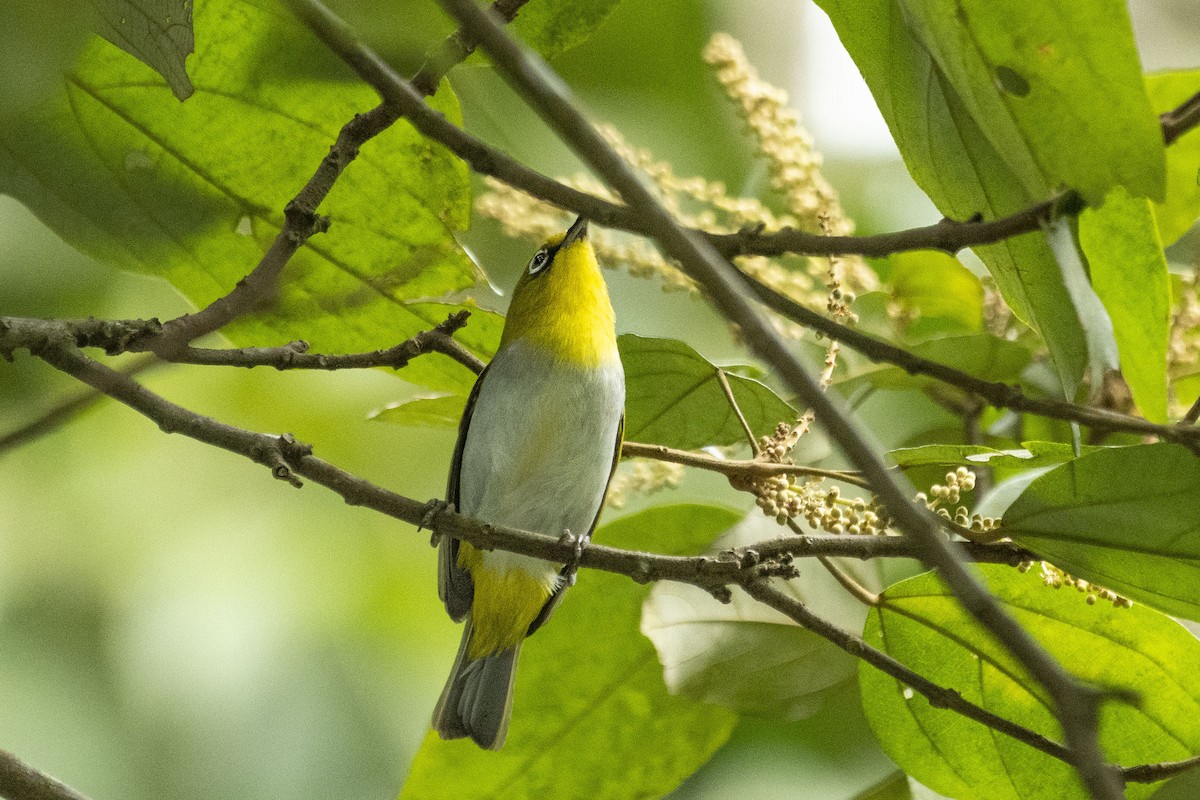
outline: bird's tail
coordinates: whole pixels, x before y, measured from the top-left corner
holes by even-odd
[[[515,671],[520,645],[477,659],[470,659],[467,654],[473,631],[472,619],[468,616],[461,644],[452,671],[433,714],[432,725],[443,739],[470,738],[483,749],[498,750],[505,741],[511,712]]]

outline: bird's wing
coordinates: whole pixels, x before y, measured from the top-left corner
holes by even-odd
[[[458,565],[459,540],[443,535],[439,545],[438,591],[449,615],[455,621],[461,621],[470,610],[473,598],[473,583],[468,571]],[[460,499],[460,482],[463,454],[470,424],[481,388],[488,371],[486,366],[478,377],[468,398],[460,423],[458,437],[453,454],[447,483],[446,500],[458,510]]]
[[[560,572],[560,579],[558,587],[547,600],[538,615],[530,625],[526,635],[531,635],[546,622],[561,601],[566,589],[574,583],[575,574],[578,568],[578,564],[567,564]],[[618,424],[612,462],[604,493],[599,507],[589,529],[584,537],[585,542],[589,542],[596,527],[604,505],[603,498],[607,496],[607,492],[619,462],[622,448],[625,417],[623,413]]]

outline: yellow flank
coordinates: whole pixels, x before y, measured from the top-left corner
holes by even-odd
[[[483,567],[481,552],[467,542],[461,542],[457,564],[471,572],[474,585],[474,600],[472,608],[473,632],[467,650],[467,658],[474,660],[514,647],[523,640],[530,626],[550,596],[550,592],[536,579],[519,568],[500,573]]]
[[[558,250],[551,264],[534,276],[526,270],[515,287],[501,341],[501,349],[516,339],[532,343],[554,354],[562,361],[582,367],[594,367],[617,358],[614,314],[604,281],[590,243],[586,238],[581,238]],[[563,240],[560,234],[548,241],[545,246],[553,247]]]

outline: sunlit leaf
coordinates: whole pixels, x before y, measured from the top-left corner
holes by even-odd
[[[1090,606],[1078,591],[1046,587],[1035,572],[1022,573],[1007,567],[985,566],[978,568],[1001,605],[1066,668],[1085,682],[1140,696],[1138,704],[1111,699],[1101,709],[1100,742],[1109,761],[1129,765],[1185,758],[1200,750],[1200,678],[1193,666],[1200,657],[1200,642],[1176,622],[1145,607],[1117,608],[1105,601]],[[1081,800],[1087,796],[1071,766],[953,712],[934,708],[923,696],[865,663],[859,673],[864,709],[880,744],[898,766],[926,786],[948,797],[975,800]],[[1018,663],[1008,650],[962,609],[955,597],[934,574],[928,573],[888,588],[883,606],[870,612],[863,638],[936,683],[956,689],[966,699],[1060,742],[1062,738],[1046,692]],[[1126,788],[1129,798],[1145,798],[1154,787],[1132,783]]]
[[[342,125],[379,101],[370,87],[290,76],[286,64],[298,53],[320,58],[320,44],[282,8],[237,0],[211,0],[196,7],[196,28],[205,31],[189,64],[196,94],[180,105],[163,79],[149,68],[98,38],[86,49],[56,103],[0,129],[0,190],[15,195],[70,244],[110,265],[166,277],[199,307],[228,292],[259,260],[282,225],[284,207],[324,157]],[[474,284],[475,268],[453,237],[469,220],[470,196],[466,167],[402,121],[367,144],[322,205],[333,225],[296,255],[285,270],[277,298],[269,307],[229,326],[224,332],[238,345],[271,345],[304,338],[319,352],[363,351],[387,346],[440,322],[458,307],[429,300]],[[409,381],[465,393],[475,376],[447,358],[416,359],[403,373]],[[478,311],[458,339],[479,354],[490,355],[499,335],[498,317]],[[433,102],[451,120],[461,119],[454,94],[444,86]]]
[[[512,26],[517,35],[546,58],[551,58],[585,41],[619,4],[621,0],[533,0],[521,8]]]
[[[914,251],[895,255],[890,257],[892,296],[902,309],[915,314],[916,320],[908,327],[907,334],[917,338],[936,321],[950,322],[961,332],[979,332],[982,327],[983,303],[983,288],[978,278],[951,255],[934,251]]]
[[[653,646],[638,631],[642,604],[650,589],[620,576],[585,569],[550,622],[524,645],[517,677],[512,721],[505,746],[498,752],[484,752],[469,741],[442,741],[429,732],[413,763],[400,798],[460,800],[465,797],[624,798],[664,796],[706,761],[729,736],[737,717],[728,710],[668,694]],[[737,520],[735,512],[709,506],[664,506],[624,518],[599,529],[595,540],[609,545],[673,554],[702,553],[714,538]]]
[[[843,651],[735,588],[730,603],[723,603],[697,587],[663,581],[656,585],[645,605],[641,630],[653,641],[663,666],[666,683],[671,691],[752,714],[798,719],[814,714],[828,689],[852,676],[855,661]],[[776,581],[777,587],[836,625],[858,631],[865,618],[865,607],[846,592],[815,559],[797,561],[798,578]],[[752,545],[781,536],[776,522],[755,511],[713,545],[713,550]],[[877,568],[847,561],[842,566],[870,591],[880,588]]]
[[[370,419],[406,426],[457,429],[466,405],[466,397],[462,395],[444,395],[432,397],[421,397],[388,406],[369,415]]]
[[[1092,285],[1111,319],[1122,372],[1138,408],[1146,418],[1159,423],[1167,423],[1167,350],[1171,314],[1170,287],[1167,265],[1150,201],[1130,196],[1124,189],[1115,189],[1099,209],[1085,209],[1079,220],[1079,241],[1088,262]]]
[[[1200,468],[1200,459],[1178,445],[1159,444],[1120,448],[1106,448],[1063,465],[1034,481],[1003,514],[1005,533],[1069,573],[1178,616],[1200,619]]]
[[[685,449],[695,449],[710,445],[725,445],[745,441],[745,434],[718,381],[717,368],[688,345],[676,340],[648,338],[623,334],[618,341],[626,376],[626,412],[625,435],[627,439]],[[729,371],[726,376],[740,408],[752,430],[758,436],[770,434],[779,422],[794,420],[796,412],[766,385]]]
[[[1166,151],[1167,176],[1165,202],[1155,205],[1155,215],[1163,244],[1171,245],[1195,223],[1200,214],[1200,129],[1193,128],[1178,138]],[[1147,89],[1155,111],[1159,113],[1170,111],[1200,90],[1200,70],[1180,70],[1146,75]]]
[[[98,33],[111,42],[148,65],[163,77],[179,100],[185,100],[195,91],[186,71],[185,61],[194,49],[192,21],[192,0],[93,0],[98,14]]]
[[[900,0],[911,29],[936,62],[940,79],[952,86],[974,120],[986,124],[984,132],[1004,161],[1034,196],[1046,196],[1046,190],[1061,184],[1079,190],[1090,203],[1100,204],[1111,188],[1124,185],[1134,195],[1161,199],[1164,191],[1164,154],[1160,129],[1143,84],[1139,58],[1126,4],[1120,0],[1096,0],[1080,4],[1041,4],[1015,0]]]

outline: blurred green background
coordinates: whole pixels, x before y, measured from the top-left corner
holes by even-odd
[[[160,431],[130,410],[105,402],[49,435],[0,455],[0,745],[99,800],[106,798],[387,798],[397,793],[456,650],[460,629],[447,619],[436,598],[434,557],[426,535],[369,511],[347,507],[320,486],[293,490],[242,458]],[[711,32],[725,29],[740,38],[763,77],[787,89],[827,158],[827,172],[863,233],[933,222],[938,216],[911,183],[852,67],[818,10],[795,0],[692,1],[624,0],[594,37],[554,62],[597,119],[614,123],[630,141],[672,162],[678,173],[725,181],[735,191],[762,193],[766,179],[700,54]],[[289,373],[160,366],[143,377],[149,388],[186,407],[253,430],[294,433],[326,459],[403,494],[423,499],[441,496],[453,433],[404,428],[368,421],[368,412],[414,394],[413,389],[386,372]],[[678,798],[849,798],[891,771],[860,718],[854,686],[835,691],[815,718],[799,723],[746,719],[714,760],[677,791]],[[165,282],[115,271],[74,252],[12,199],[0,197],[0,315],[170,318],[191,309]],[[578,166],[486,67],[458,69],[454,79],[470,130],[550,175],[575,172]],[[715,360],[746,359],[705,306],[681,295],[662,295],[653,284],[609,273],[621,331],[683,338]],[[330,2],[394,63],[410,72],[449,26],[430,0]],[[1193,65],[1200,25],[1190,0],[1140,0],[1132,6],[1147,69]],[[65,34],[38,44],[49,7],[23,3],[13,35],[38,43],[0,66],[0,91],[19,99],[39,93],[78,40]],[[44,364],[23,356],[0,367],[0,436],[79,390]],[[498,287],[510,287],[532,244],[504,240],[493,223],[475,225],[464,240]],[[718,479],[691,476],[670,500],[717,500],[745,507]],[[893,444],[905,440],[914,409],[893,408],[870,415],[878,434]],[[297,165],[297,188],[312,166]],[[502,310],[503,295],[483,299]]]

